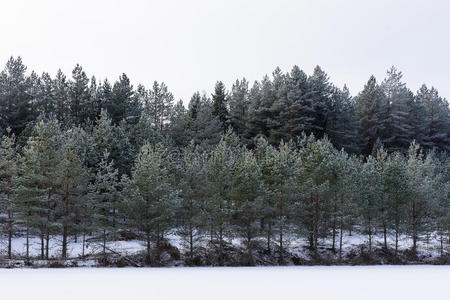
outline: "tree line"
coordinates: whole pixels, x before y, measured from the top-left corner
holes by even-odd
[[[331,238],[333,250],[342,253],[344,231],[357,228],[367,235],[368,252],[372,251],[374,233],[383,232],[385,248],[392,248],[397,255],[399,234],[409,234],[415,252],[419,240],[433,232],[440,240],[442,245],[450,233],[449,146],[450,117],[448,103],[435,89],[424,86],[414,95],[402,82],[402,73],[392,67],[380,84],[372,76],[358,96],[352,97],[346,87],[339,89],[329,82],[328,76],[318,66],[310,77],[295,65],[290,73],[283,73],[279,68],[252,86],[244,79],[236,81],[229,92],[219,80],[211,96],[194,93],[186,109],[181,100],[176,103],[166,84],[155,82],[149,90],[140,84],[135,90],[124,73],[114,84],[89,78],[78,64],[69,80],[60,70],[53,79],[47,73],[26,75],[26,69],[20,58],[10,58],[0,76],[0,128],[4,131],[0,149],[0,174],[1,210],[6,219],[3,230],[8,247],[7,256],[12,257],[11,243],[14,236],[20,234],[26,236],[26,258],[30,256],[30,237],[40,237],[40,258],[49,258],[49,241],[52,236],[61,236],[61,257],[66,258],[69,241],[96,234],[106,252],[106,243],[116,231],[129,230],[137,233],[146,245],[146,259],[148,263],[156,261],[165,235],[174,229],[184,240],[187,259],[193,261],[200,240],[208,239],[217,246],[217,264],[224,264],[225,239],[236,236],[244,240],[249,264],[253,263],[254,248],[261,242],[283,263],[287,244],[293,236],[307,238],[310,249],[317,250],[322,238]],[[388,235],[393,235],[395,243],[388,245]]]

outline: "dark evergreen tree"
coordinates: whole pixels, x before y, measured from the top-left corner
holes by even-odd
[[[213,110],[213,115],[217,117],[220,121],[222,125],[224,131],[224,133],[227,128],[228,122],[227,96],[227,94],[225,89],[225,85],[220,81],[218,81],[215,86],[214,90],[214,94],[212,94]]]
[[[344,149],[348,152],[353,153],[359,153],[359,134],[360,124],[357,116],[356,109],[348,88],[345,85],[342,90],[334,88],[331,96],[331,100],[328,124],[326,133],[330,140],[337,149]]]
[[[0,146],[0,184],[1,206],[4,207],[7,214],[6,226],[5,230],[8,234],[8,238],[7,255],[10,260],[12,257],[12,243],[14,219],[14,213],[16,208],[18,179],[20,158],[16,146],[15,139],[15,135],[11,134],[11,130],[7,128],[7,135],[3,136]]]
[[[279,115],[279,122],[281,126],[282,135],[284,140],[295,139],[295,137],[300,136],[304,132],[308,134],[312,133],[314,118],[314,105],[312,97],[313,93],[308,86],[307,76],[298,66],[294,66],[287,78],[287,94],[283,105]]]
[[[360,129],[362,153],[366,155],[370,154],[377,139],[381,133],[382,128],[381,119],[381,110],[384,99],[384,95],[374,76],[371,77],[364,88],[357,96],[355,102],[360,122]]]
[[[89,90],[89,80],[86,74],[80,65],[77,64],[72,73],[72,79],[69,83],[69,102],[70,114],[73,124],[80,125],[84,124],[90,120],[94,120],[95,115],[92,115],[90,100],[91,100]]]
[[[417,101],[424,106],[426,115],[424,127],[425,127],[424,140],[424,146],[429,149],[443,150],[448,152],[450,148],[449,147],[450,140],[449,136],[450,120],[450,112],[448,104],[446,100],[439,96],[437,90],[433,88],[429,89],[424,84],[417,93]]]
[[[248,122],[249,99],[248,96],[249,91],[248,86],[248,82],[245,78],[241,80],[238,80],[233,84],[228,102],[229,102],[229,121],[234,131],[238,136],[243,137],[243,136],[247,130]]]
[[[409,125],[409,107],[408,107],[413,100],[413,94],[407,89],[405,84],[401,81],[403,74],[394,67],[391,67],[387,73],[387,78],[382,82],[381,87],[385,96],[382,103],[380,118],[381,130],[380,135],[384,146],[390,151],[397,151],[406,152],[412,139],[411,128]]]
[[[117,125],[123,120],[127,122],[133,124],[137,122],[139,117],[139,106],[133,105],[134,95],[133,87],[130,82],[129,78],[123,73],[119,78],[119,80],[114,83],[110,96],[111,97],[105,97],[105,100],[110,100],[104,104],[108,113],[111,117],[113,124]],[[105,91],[108,93],[108,90]]]
[[[30,121],[34,119],[35,115],[32,110],[31,102],[32,98],[29,90],[30,88],[30,83],[25,74],[26,68],[20,57],[15,58],[11,57],[6,64],[6,66],[0,74],[0,128],[3,132],[8,126],[14,134],[18,134],[22,132]]]
[[[316,66],[312,75],[308,79],[309,87],[312,93],[312,99],[314,110],[313,132],[316,137],[319,138],[323,137],[326,132],[328,125],[328,121],[331,103],[331,98],[332,87],[329,81],[328,75],[318,66]]]

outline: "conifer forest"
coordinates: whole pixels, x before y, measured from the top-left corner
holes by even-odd
[[[290,70],[277,69],[254,83],[239,78],[229,87],[219,80],[209,93],[195,92],[191,98],[178,101],[165,83],[156,81],[148,86],[137,85],[123,73],[119,78],[98,80],[77,64],[70,75],[59,71],[53,76],[48,73],[37,74],[27,68],[20,57],[10,57],[0,75],[0,266],[41,264],[47,266],[77,266],[88,260],[97,265],[163,266],[168,265],[244,265],[450,263],[450,111],[448,101],[433,87],[424,85],[417,91],[410,90],[403,81],[402,72],[394,67],[388,69],[385,78],[370,77],[362,90],[350,92],[347,87],[337,87],[318,65],[310,75],[296,65]],[[122,245],[130,245],[132,251],[124,251]]]

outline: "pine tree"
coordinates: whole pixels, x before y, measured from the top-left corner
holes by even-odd
[[[425,129],[423,146],[429,149],[434,149],[446,151],[448,152],[450,148],[449,128],[450,120],[450,112],[448,102],[439,95],[435,88],[428,89],[426,85],[423,85],[417,93],[417,101],[423,105],[425,109],[426,119],[425,117],[426,123],[422,125]]]
[[[276,98],[275,97],[275,92],[273,84],[269,77],[265,76],[261,83],[255,83],[250,92],[249,125],[248,134],[248,139],[256,139],[261,136],[269,140],[271,130],[275,124],[272,107]],[[273,142],[270,139],[269,142]],[[277,144],[275,141],[273,144]]]
[[[119,80],[115,82],[108,98],[105,97],[105,100],[109,100],[105,104],[108,113],[111,117],[112,121],[114,125],[119,125],[120,122],[124,120],[128,123],[134,124],[137,123],[139,115],[139,106],[133,103],[134,98],[134,94],[133,87],[130,82],[129,78],[123,73],[119,78]]]
[[[128,210],[128,218],[132,220],[135,226],[144,234],[146,243],[146,259],[147,263],[154,263],[151,253],[151,241],[156,239],[156,250],[160,250],[161,235],[168,229],[171,221],[173,212],[172,207],[177,200],[178,191],[172,185],[169,176],[167,149],[160,144],[154,147],[147,143],[143,146],[139,155],[135,162],[131,181],[125,177],[123,183],[126,197],[125,204]]]
[[[312,135],[308,137],[304,136],[300,143],[299,156],[300,161],[296,175],[296,179],[301,190],[302,201],[301,205],[300,218],[305,231],[308,237],[310,249],[317,250],[319,237],[327,236],[328,232],[327,215],[327,210],[330,205],[329,201],[330,189],[330,161],[332,161],[335,150],[329,140],[326,138],[318,140]]]
[[[213,104],[209,98],[204,95],[201,98],[199,93],[195,93],[193,96],[189,105],[186,134],[189,141],[193,141],[196,145],[201,145],[205,147],[212,147],[218,144],[223,133],[223,128],[219,117],[213,114]]]
[[[36,84],[34,98],[34,102],[35,110],[38,115],[49,117],[51,115],[55,114],[56,110],[56,100],[54,88],[53,84],[53,80],[49,74],[44,72],[38,80]]]
[[[214,116],[218,117],[222,125],[224,132],[226,131],[228,123],[228,119],[227,98],[227,94],[223,82],[219,81],[218,81],[215,86],[214,90],[214,94],[212,94],[213,108],[213,112],[212,112]]]
[[[92,114],[90,102],[89,84],[89,80],[86,74],[80,65],[77,64],[72,73],[72,81],[69,82],[69,102],[70,114],[73,124],[78,125],[84,125],[87,121],[95,119]]]
[[[211,242],[213,242],[213,237],[216,237],[218,241],[218,258],[217,262],[220,266],[224,264],[224,239],[226,235],[226,231],[230,216],[230,189],[232,182],[232,178],[234,171],[236,159],[233,149],[233,136],[229,130],[226,135],[222,138],[220,142],[211,153],[208,162],[208,198],[206,208],[208,213],[211,236]]]
[[[27,183],[29,189],[34,188],[39,195],[38,199],[39,212],[36,216],[39,220],[37,225],[40,232],[41,244],[41,257],[49,259],[49,244],[50,234],[58,227],[55,223],[55,210],[56,202],[54,198],[57,187],[57,169],[60,161],[61,135],[60,125],[56,119],[51,119],[46,122],[41,121],[35,125],[33,134],[29,139],[24,151],[28,167],[27,171],[31,181]]]
[[[385,167],[383,170],[382,177],[383,191],[387,198],[387,215],[388,225],[395,231],[395,254],[397,257],[398,249],[398,241],[400,233],[404,230],[404,225],[406,218],[406,204],[409,197],[409,192],[406,179],[405,161],[403,155],[397,152],[387,158]]]
[[[168,128],[170,137],[178,147],[185,147],[189,144],[189,140],[186,134],[186,130],[188,125],[188,118],[189,118],[187,110],[185,108],[182,100],[179,100],[174,107],[173,110]]]
[[[161,132],[164,130],[167,125],[167,122],[170,120],[172,112],[174,99],[173,94],[169,91],[167,86],[163,83],[159,84],[156,80],[151,89],[148,93],[149,100],[144,108],[144,112],[146,116],[155,129]]]
[[[61,124],[67,124],[71,119],[70,115],[69,94],[69,84],[65,76],[60,69],[59,69],[54,80],[53,79],[52,87],[54,92],[55,102],[55,109],[54,114]]]
[[[194,264],[194,252],[201,237],[202,223],[206,218],[202,213],[204,206],[203,200],[207,192],[207,173],[206,164],[207,158],[193,142],[192,142],[184,149],[179,168],[179,187],[181,192],[182,198],[180,209],[180,213],[182,221],[182,225],[179,233],[186,242],[188,250],[189,263]]]
[[[22,132],[30,121],[33,120],[34,116],[31,105],[31,95],[29,94],[30,84],[28,79],[25,74],[26,68],[22,62],[22,59],[18,56],[15,60],[12,56],[8,61],[4,70],[0,74],[0,130],[4,131],[7,128],[11,128],[11,133],[18,134]]]
[[[332,90],[329,80],[328,75],[318,66],[316,66],[312,75],[308,79],[308,83],[310,90],[311,88],[314,111],[313,132],[316,137],[319,138],[323,137],[326,131],[328,125],[328,121],[330,109],[330,98]]]
[[[197,92],[195,93],[194,93],[190,100],[188,107],[188,114],[191,119],[195,120],[197,117],[201,108],[202,103],[202,99],[200,94],[201,93]]]
[[[371,75],[371,77],[363,89],[356,98],[355,102],[361,127],[360,128],[360,133],[362,140],[362,154],[368,155],[372,153],[372,149],[376,140],[380,136],[382,128],[381,121],[381,107],[383,102],[384,96],[383,92],[377,83],[375,77]]]
[[[88,210],[89,208],[93,228],[100,230],[103,250],[102,250],[105,261],[106,259],[106,248],[107,234],[114,230],[116,225],[116,218],[115,214],[117,210],[118,188],[118,170],[113,168],[113,162],[109,159],[109,154],[106,150],[102,159],[99,164],[98,171],[95,175],[93,183],[89,185],[88,190],[89,190],[88,199]]]
[[[59,195],[59,201],[58,205],[61,209],[60,214],[61,217],[59,221],[62,228],[62,258],[67,258],[68,250],[68,236],[71,229],[75,229],[75,215],[77,209],[84,200],[85,193],[87,189],[87,172],[84,167],[80,158],[74,150],[66,146],[61,151],[61,160],[57,170],[58,186],[57,194]]]
[[[313,94],[308,87],[307,75],[297,66],[295,65],[286,79],[287,83],[287,93],[284,105],[280,112],[279,117],[280,118],[279,122],[282,127],[283,137],[285,140],[292,139],[299,136],[304,132],[307,134],[311,133],[313,129],[314,113],[314,108],[312,96]]]
[[[356,113],[356,110],[348,89],[345,85],[342,90],[334,87],[331,97],[331,103],[328,123],[326,133],[330,140],[337,149],[344,149],[350,153],[359,153],[359,135],[358,137],[359,123]]]
[[[93,75],[90,80],[89,92],[90,96],[90,100],[91,120],[93,121],[99,118],[103,107],[101,89],[101,84],[99,88],[96,78]]]
[[[293,167],[295,164],[295,156],[291,149],[291,145],[287,144],[282,141],[277,151],[271,153],[276,156],[272,158],[273,164],[270,171],[271,183],[270,182],[271,188],[269,191],[269,196],[273,199],[276,204],[277,216],[277,222],[278,244],[280,255],[279,260],[280,264],[284,264],[284,244],[287,240],[285,236],[285,229],[287,226],[287,219],[289,218],[292,207],[292,202],[294,195],[294,182],[293,182],[295,171]]]
[[[409,125],[409,105],[413,98],[413,94],[407,89],[405,84],[401,81],[403,74],[394,67],[391,67],[387,73],[387,78],[382,82],[381,87],[385,96],[382,103],[381,110],[381,135],[383,145],[390,151],[399,151],[406,152],[412,139],[411,134],[411,128]]]
[[[381,171],[377,167],[377,161],[370,155],[362,166],[358,182],[359,189],[358,202],[359,215],[361,216],[365,230],[368,236],[368,246],[369,254],[371,254],[372,250],[374,230],[376,228],[376,224],[379,219],[379,204],[383,188]]]
[[[247,130],[248,122],[249,99],[248,96],[249,91],[248,86],[248,82],[245,78],[241,80],[238,80],[233,84],[228,102],[229,102],[229,121],[234,131],[238,136],[243,137],[243,136]]]
[[[96,169],[100,161],[104,156],[104,152],[107,151],[114,162],[114,166],[119,170],[119,174],[129,174],[131,170],[132,159],[134,158],[132,146],[129,140],[125,127],[126,126],[124,122],[120,123],[119,126],[113,124],[111,119],[106,111],[107,110],[102,110],[91,135],[94,143],[94,150],[90,158],[89,166]]]
[[[19,154],[17,151],[15,141],[15,135],[11,133],[11,129],[7,128],[7,135],[2,137],[0,148],[0,195],[2,195],[1,203],[7,214],[8,249],[7,254],[10,260],[12,257],[12,242],[13,232],[14,214],[16,199],[16,191],[18,182],[18,172]]]
[[[233,209],[231,219],[231,223],[236,227],[236,231],[240,237],[244,238],[248,257],[246,262],[250,265],[254,265],[253,250],[253,239],[260,233],[260,228],[258,221],[262,216],[263,202],[264,198],[264,188],[262,180],[262,174],[257,161],[252,151],[244,150],[237,159],[235,171],[233,175],[231,187],[230,199]]]
[[[37,171],[39,167],[34,162],[33,158],[34,154],[31,149],[23,153],[23,160],[21,161],[19,175],[19,185],[17,189],[17,200],[16,207],[17,213],[15,217],[15,223],[20,224],[25,229],[26,235],[26,239],[25,244],[26,252],[25,256],[26,260],[30,260],[30,238],[36,231],[40,231],[42,234],[42,225],[44,222],[42,197],[43,193],[39,188],[39,181],[40,179]],[[41,251],[44,249],[41,245]]]
[[[333,156],[332,164],[330,167],[332,173],[330,181],[331,185],[331,194],[333,207],[332,212],[333,248],[335,248],[335,241],[337,226],[339,231],[339,259],[342,260],[343,241],[344,229],[349,229],[352,225],[352,221],[358,216],[355,212],[357,209],[357,202],[359,190],[358,182],[358,178],[360,174],[361,166],[361,161],[353,156],[349,156],[343,149]]]
[[[280,68],[278,66],[273,73],[273,87],[274,97],[272,105],[270,108],[270,111],[272,118],[268,120],[269,132],[269,136],[268,138],[271,143],[277,146],[284,137],[283,133],[282,128],[286,121],[280,118],[281,113],[286,110],[287,96],[288,89],[287,86],[287,75],[283,74]]]
[[[417,243],[419,238],[419,234],[428,229],[430,229],[425,227],[431,222],[429,216],[433,207],[433,203],[435,194],[435,188],[437,180],[435,175],[436,171],[435,165],[430,156],[426,157],[414,141],[409,148],[406,164],[406,169],[408,196],[407,202],[408,210],[408,215],[412,219],[408,221],[409,227],[413,241],[412,249],[415,253],[417,249]]]

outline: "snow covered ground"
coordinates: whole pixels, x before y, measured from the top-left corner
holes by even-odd
[[[444,299],[448,297],[448,282],[450,282],[450,266],[381,266],[359,267],[303,267],[203,268],[133,268],[111,269],[107,268],[37,269],[0,269],[0,289],[2,299],[28,299],[65,300],[78,299],[184,299],[222,299],[226,300],[239,299],[273,300],[278,299],[406,299]]]
[[[145,250],[145,246],[144,242],[136,240],[120,241],[108,242],[107,246],[119,253],[126,255],[132,255]],[[422,236],[418,243],[418,253],[427,254],[431,257],[438,257],[440,254],[440,242],[439,237],[433,234],[429,237]],[[305,238],[292,235],[285,235],[284,245],[288,251],[295,254],[299,257],[306,258],[306,247],[309,243]],[[367,245],[368,237],[355,230],[350,236],[346,231],[343,237],[343,254],[346,254],[362,245]],[[75,258],[81,256],[82,252],[82,241],[80,236],[75,244],[73,237],[69,237],[68,254],[69,258]],[[13,254],[18,257],[24,257],[26,248],[24,237],[14,237],[12,245]],[[56,258],[61,256],[61,236],[51,236],[49,253],[51,257]],[[186,250],[181,238],[174,231],[166,236],[169,242],[176,247],[182,252]],[[40,254],[40,239],[33,236],[30,240],[30,255],[37,258]],[[97,242],[86,242],[85,254],[93,254],[101,252],[101,245]],[[410,237],[406,235],[400,235],[399,242],[399,250],[404,250],[412,247],[412,241]],[[383,244],[383,235],[379,233],[373,236],[373,248],[381,248]],[[0,255],[5,254],[7,249],[6,236],[0,236]],[[326,239],[320,239],[319,246],[326,248],[331,248],[332,242],[331,238]],[[243,246],[242,241],[239,237],[225,240],[230,242],[235,246]],[[392,233],[388,235],[388,247],[394,249],[395,241]],[[446,239],[444,242],[444,252],[447,252],[450,245]],[[206,246],[209,240],[205,240],[196,245]],[[336,242],[338,248],[339,238],[337,235]],[[261,241],[265,242],[264,238],[260,238]]]

